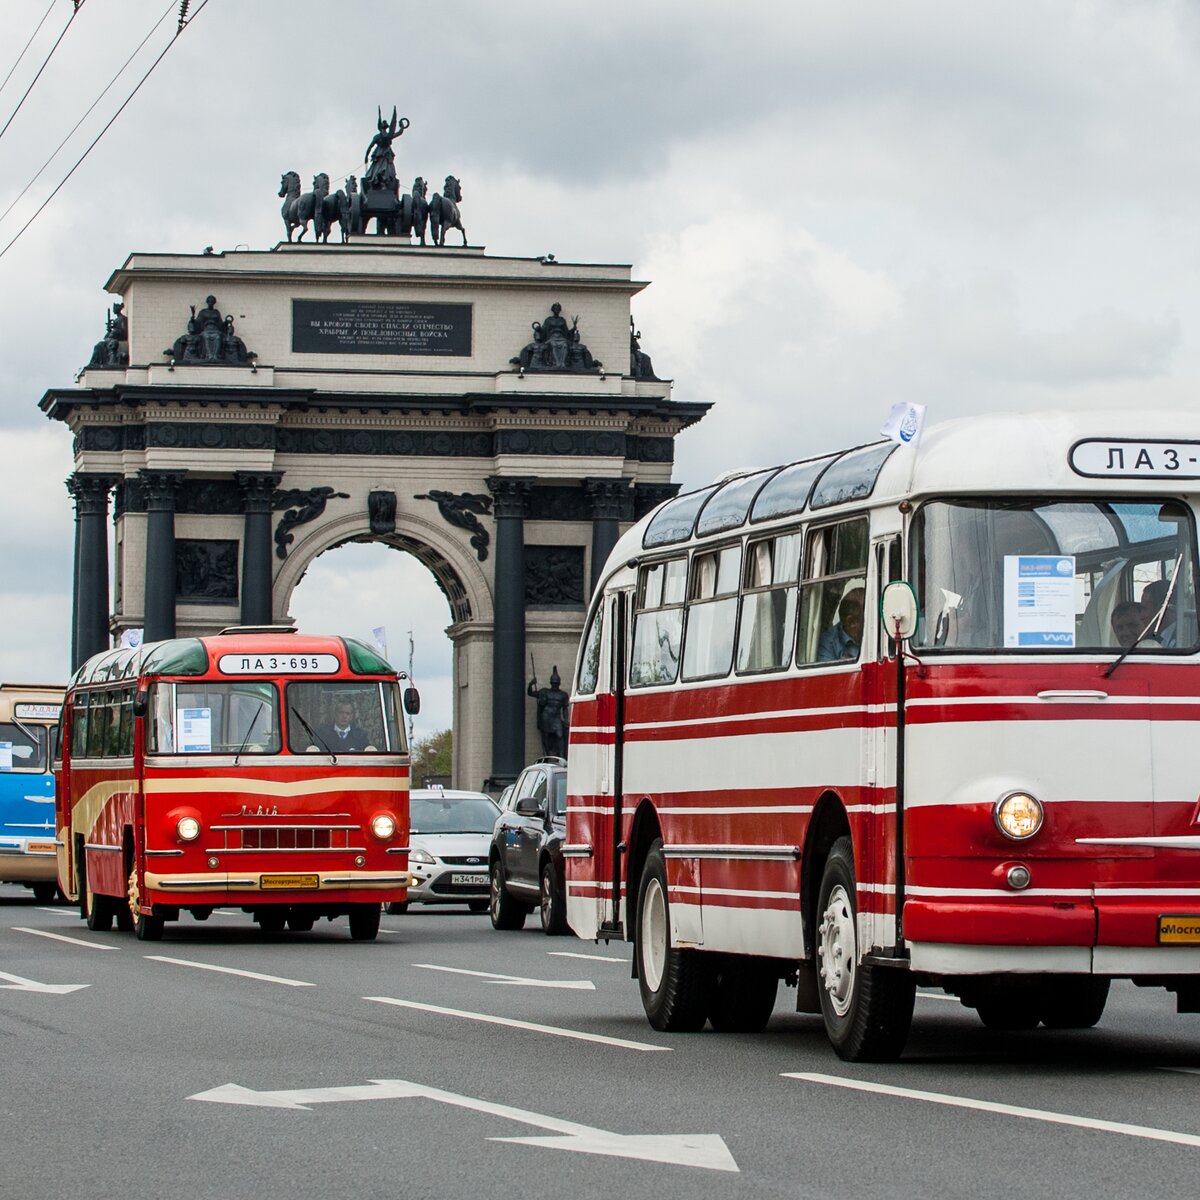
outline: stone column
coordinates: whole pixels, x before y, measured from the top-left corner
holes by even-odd
[[[241,604],[241,624],[246,625],[270,625],[273,619],[272,583],[271,520],[273,495],[282,478],[282,473],[235,472],[234,478],[242,491],[244,506],[244,528],[242,553]]]
[[[495,614],[493,640],[492,784],[502,787],[515,780],[524,765],[525,746],[525,662],[524,563],[524,518],[533,480],[528,477],[491,476],[486,481],[493,496],[496,527],[494,580]]]
[[[110,648],[109,615],[108,527],[108,495],[116,481],[112,476],[77,472],[67,479],[67,487],[76,504],[74,601],[72,623],[72,671],[88,658]]]
[[[175,637],[176,560],[174,519],[176,494],[185,472],[142,468],[138,473],[143,486],[147,514],[143,634],[146,643]]]
[[[631,494],[628,483],[623,479],[601,478],[584,478],[583,483],[591,504],[592,524],[590,590],[593,594],[608,558],[619,537],[619,522],[622,518],[630,520]]]

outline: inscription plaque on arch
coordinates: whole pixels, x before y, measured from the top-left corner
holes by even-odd
[[[292,350],[299,353],[372,354],[459,357],[471,356],[472,308],[471,304],[292,299]]]

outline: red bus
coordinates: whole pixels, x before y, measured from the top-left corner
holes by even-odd
[[[348,916],[351,938],[371,941],[377,934],[382,904],[406,900],[409,767],[398,674],[378,653],[349,638],[303,636],[292,631],[232,629],[214,637],[176,639],[102,653],[84,662],[70,682],[64,707],[57,794],[58,883],[92,929],[132,929],[141,940],[161,939],[165,923],[185,911],[202,921],[217,907],[235,907],[251,914],[263,932],[308,931],[317,919]],[[406,687],[402,706],[414,713],[420,705],[415,689]]]

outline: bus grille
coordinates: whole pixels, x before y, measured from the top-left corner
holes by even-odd
[[[360,850],[364,839],[358,826],[302,825],[267,826],[222,825],[213,827],[213,832],[223,835],[224,844],[212,848],[226,852],[277,851],[331,851]]]

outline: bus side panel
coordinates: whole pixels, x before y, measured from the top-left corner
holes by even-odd
[[[568,846],[591,847],[591,854],[564,857],[568,924],[579,937],[594,938],[601,923],[611,915],[612,820],[613,816],[611,767],[613,738],[613,696],[603,694],[597,697],[573,701],[571,715],[569,768],[565,842]]]

